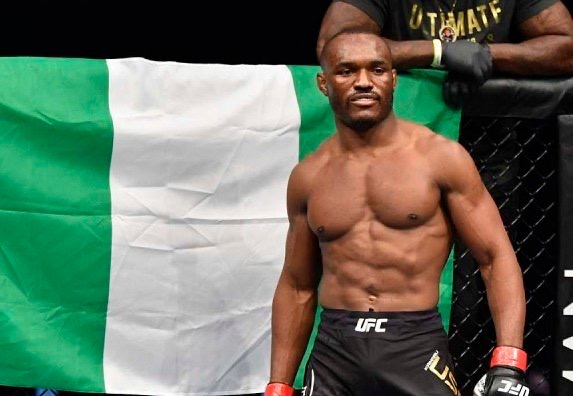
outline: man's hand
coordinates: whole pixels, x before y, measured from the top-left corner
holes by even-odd
[[[479,85],[465,77],[455,73],[448,73],[442,87],[444,102],[451,107],[456,109],[462,106],[464,100],[479,89]]]
[[[475,83],[482,85],[485,81],[491,77],[493,69],[492,57],[488,46],[484,44],[480,44],[465,40],[460,40],[453,42],[446,42],[442,43],[442,50],[441,63],[447,70],[469,78]]]
[[[522,396],[529,396],[529,389],[525,381],[524,375],[527,363],[527,357],[526,352],[518,348],[507,346],[500,346],[495,349],[492,358],[489,371],[478,382],[474,388],[473,392],[474,396],[507,396],[511,395]]]
[[[282,383],[278,383],[269,383],[266,387],[265,391],[264,396],[295,396],[295,389],[287,384]]]

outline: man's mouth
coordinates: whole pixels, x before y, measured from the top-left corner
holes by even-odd
[[[355,94],[350,97],[350,99],[351,103],[362,106],[369,106],[378,102],[379,102],[380,99],[378,95],[373,93],[358,93],[360,94]]]

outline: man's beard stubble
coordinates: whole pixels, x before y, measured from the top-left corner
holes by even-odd
[[[349,116],[347,112],[345,117],[340,117],[340,121],[346,126],[351,129],[359,133],[366,132],[386,119],[391,112],[393,108],[393,93],[388,100],[381,98],[381,102],[385,102],[388,106],[384,109],[387,111],[380,111],[377,116],[373,117],[363,118],[353,118]]]

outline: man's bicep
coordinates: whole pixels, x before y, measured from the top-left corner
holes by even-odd
[[[559,1],[536,14],[523,20],[519,26],[521,32],[525,39],[529,39],[549,35],[573,35],[573,20],[568,10],[562,2]]]
[[[380,35],[381,29],[375,19],[364,10],[356,6],[343,1],[333,1],[329,6],[323,18],[320,29],[317,44],[317,56],[319,57],[325,43],[333,36],[344,29],[353,28],[359,28],[371,31]],[[372,4],[372,10],[375,10],[374,6]]]
[[[385,24],[387,17],[390,13],[390,7],[389,0],[333,0],[336,2],[345,3],[361,11],[361,12],[369,17],[371,21],[375,22],[376,26],[381,30]]]
[[[304,213],[298,213],[291,218],[285,246],[285,259],[283,272],[293,287],[300,289],[315,289],[319,282],[321,274],[321,257],[319,244],[315,234],[312,231],[309,226]]]
[[[282,276],[293,288],[302,289],[312,289],[317,284],[321,269],[321,256],[318,240],[309,225],[307,216],[308,194],[312,188],[315,163],[309,163],[308,158],[295,166],[290,174],[287,186],[287,210],[289,225],[285,246],[285,257]]]
[[[476,259],[481,263],[486,262],[501,249],[509,248],[509,241],[498,209],[492,197],[484,185],[472,159],[466,151],[460,148],[452,161],[449,184],[445,193],[448,209],[454,229],[465,245],[469,248]]]
[[[507,234],[497,207],[491,196],[484,187],[482,191],[477,191],[470,196],[454,193],[451,194],[448,199],[449,211],[455,231],[462,241],[470,250],[476,259],[481,263],[489,262],[492,257],[499,251],[510,247]]]

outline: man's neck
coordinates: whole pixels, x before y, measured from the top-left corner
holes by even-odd
[[[392,111],[384,120],[367,130],[363,131],[357,131],[337,121],[337,129],[342,150],[347,151],[360,151],[366,149],[371,149],[389,147],[395,144],[399,136],[400,131],[397,124],[397,119]]]

